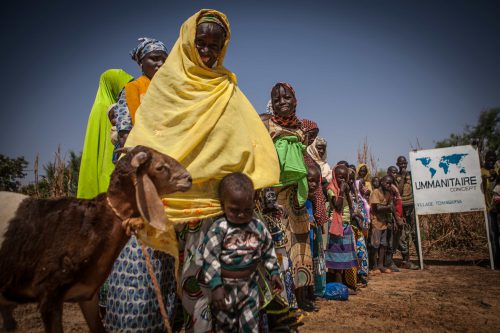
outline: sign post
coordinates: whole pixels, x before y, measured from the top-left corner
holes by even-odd
[[[412,183],[415,207],[417,235],[419,240],[420,263],[423,268],[423,258],[420,241],[420,231],[418,215],[480,211],[484,212],[490,259],[492,269],[494,269],[493,255],[490,240],[485,200],[481,188],[481,173],[478,153],[471,145],[461,146],[427,150],[413,151],[409,154],[412,173]]]

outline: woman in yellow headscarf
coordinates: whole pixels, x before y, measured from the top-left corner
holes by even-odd
[[[368,167],[366,163],[362,163],[357,166],[356,171],[356,179],[359,179],[364,181],[364,185],[369,192],[370,193],[373,191],[371,183],[371,175]]]
[[[217,194],[220,179],[231,172],[243,172],[251,178],[256,189],[273,185],[279,182],[279,165],[273,143],[254,108],[238,87],[235,75],[222,65],[230,37],[230,27],[225,15],[215,10],[202,10],[189,18],[182,26],[179,37],[165,63],[154,77],[135,117],[135,125],[130,133],[125,146],[146,145],[171,156],[184,165],[193,177],[193,186],[190,191],[167,196],[163,198],[167,218],[150,222],[140,236],[145,242],[177,256],[172,246],[176,241],[173,226],[184,224],[183,230],[180,235],[184,263],[181,274],[182,300],[189,317],[186,323],[186,331],[206,332],[212,329],[207,299],[203,296],[206,291],[199,286],[196,276],[201,267],[204,236],[214,218],[223,214]]]

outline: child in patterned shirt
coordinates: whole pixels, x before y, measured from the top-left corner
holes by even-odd
[[[262,222],[253,217],[254,205],[254,190],[252,180],[242,173],[232,173],[223,178],[219,187],[219,196],[224,215],[213,223],[205,238],[204,244],[202,269],[200,278],[211,290],[211,305],[214,318],[216,332],[258,332],[259,314],[259,299],[257,266],[260,262],[268,270],[275,293],[280,293],[283,287],[279,275],[279,269],[271,235]]]

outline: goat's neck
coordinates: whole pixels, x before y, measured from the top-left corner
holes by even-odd
[[[108,189],[107,196],[110,203],[113,209],[118,216],[122,219],[124,219],[140,215],[136,202],[135,186],[132,180],[128,177],[120,177],[117,179],[112,179],[111,185]],[[118,182],[121,185],[116,186]]]

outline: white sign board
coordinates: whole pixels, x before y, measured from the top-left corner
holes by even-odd
[[[485,210],[485,203],[483,194],[481,190],[481,173],[478,152],[471,146],[460,146],[454,147],[416,151],[409,154],[412,176],[415,207],[417,215],[479,211]]]

